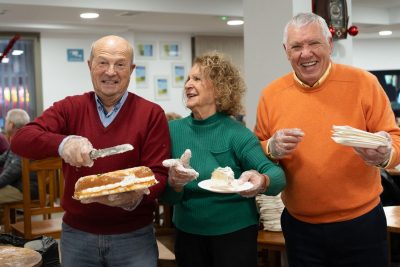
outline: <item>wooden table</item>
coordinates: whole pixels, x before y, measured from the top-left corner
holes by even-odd
[[[400,234],[400,206],[387,206],[383,208],[386,216],[387,222],[388,241],[389,249],[389,267],[391,264],[391,235],[394,234]]]
[[[267,261],[268,267],[280,267],[281,265],[281,253],[285,251],[285,240],[282,232],[275,232],[263,230],[259,230],[257,240],[258,248],[261,252],[266,250],[267,252],[268,250],[268,259]]]
[[[393,233],[400,233],[400,206],[386,206],[388,207],[384,207],[384,209],[387,221],[387,231]]]
[[[400,170],[399,170],[395,168],[391,168],[393,169],[385,169],[390,175],[395,176],[400,176]]]
[[[41,254],[34,250],[25,248],[9,246],[0,246],[0,260],[1,266],[17,266],[32,267],[36,267],[41,266],[42,260]]]

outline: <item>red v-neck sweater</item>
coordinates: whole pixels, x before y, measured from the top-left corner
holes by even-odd
[[[24,157],[35,159],[45,158],[51,156],[58,156],[58,148],[62,140],[69,135],[77,135],[87,137],[94,148],[98,149],[128,143],[134,145],[134,150],[122,154],[96,159],[92,168],[85,167],[75,168],[63,162],[63,169],[65,180],[65,190],[62,202],[65,213],[63,219],[65,223],[80,230],[96,234],[116,234],[128,232],[142,227],[152,222],[155,205],[155,200],[163,190],[166,183],[167,171],[161,164],[164,159],[170,158],[170,141],[167,122],[164,112],[161,107],[136,95],[129,93],[127,98],[116,117],[109,126],[104,127],[99,117],[96,105],[94,91],[81,95],[68,97],[55,103],[40,116],[19,131],[15,136],[11,145],[12,151]],[[129,212],[119,208],[115,208],[95,203],[89,204],[83,204],[72,198],[75,184],[79,177],[132,167],[136,166],[147,166],[152,169],[159,183],[151,188],[151,192],[134,211]]]

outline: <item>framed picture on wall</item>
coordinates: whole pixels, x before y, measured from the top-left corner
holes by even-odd
[[[135,49],[134,53],[136,58],[139,59],[155,59],[155,56],[156,46],[155,42],[142,41],[138,41],[135,45]]]
[[[166,76],[155,76],[155,80],[154,78],[155,84],[155,99],[158,100],[168,100],[169,98],[169,89],[170,91],[168,77]]]
[[[147,64],[142,63],[138,63],[137,65],[136,63],[135,74],[136,88],[147,88],[148,86],[148,73],[147,75],[148,69]]]
[[[180,42],[160,42],[160,58],[163,59],[181,59],[182,55],[182,50]]]
[[[184,64],[180,63],[172,63],[172,87],[177,88],[183,88],[186,77],[186,69]]]

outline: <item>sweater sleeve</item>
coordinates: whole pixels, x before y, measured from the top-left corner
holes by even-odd
[[[392,154],[388,163],[385,168],[393,168],[399,164],[400,164],[400,130],[396,123],[394,115],[388,98],[382,87],[380,85],[375,76],[369,75],[363,79],[367,80],[370,88],[370,94],[365,94],[365,98],[363,100],[363,106],[366,115],[367,131],[372,132],[385,131],[390,134],[392,141]]]
[[[266,106],[265,97],[264,93],[263,93],[259,101],[257,109],[256,126],[255,124],[254,132],[257,137],[259,140],[262,149],[265,154],[267,154],[267,149],[268,139],[271,137],[267,130],[268,117],[266,111]]]
[[[162,201],[172,205],[179,203],[182,199],[184,195],[184,189],[180,192],[176,192],[167,182],[166,188],[161,198]]]
[[[48,157],[58,156],[58,148],[63,139],[68,135],[66,132],[65,128],[68,123],[68,119],[64,110],[63,112],[63,105],[67,100],[63,100],[56,103],[51,107],[44,111],[41,116],[37,117],[34,121],[29,123],[17,131],[11,142],[11,150],[15,153],[21,156],[32,159],[42,159]]]
[[[265,194],[270,195],[276,195],[280,193],[286,185],[285,175],[282,168],[268,159],[263,152],[257,139],[251,131],[246,128],[243,131],[242,138],[238,139],[239,135],[236,135],[234,146],[237,154],[243,166],[244,171],[249,170],[255,170],[259,172],[268,176],[270,180],[270,184]]]

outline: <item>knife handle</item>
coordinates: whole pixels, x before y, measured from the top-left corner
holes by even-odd
[[[98,150],[93,150],[89,152],[89,157],[93,160],[98,158],[99,157]]]

